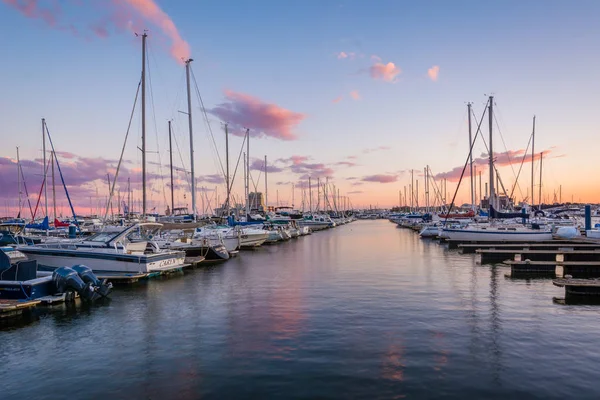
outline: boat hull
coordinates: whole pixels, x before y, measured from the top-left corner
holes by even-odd
[[[74,250],[64,250],[59,252],[49,249],[35,249],[26,247],[18,249],[27,255],[29,259],[36,260],[41,270],[52,271],[57,268],[77,264],[82,264],[88,266],[95,273],[107,273],[109,272],[143,274],[169,271],[180,269],[184,266],[185,260],[185,252],[178,252],[167,254],[145,255],[145,256],[93,253],[86,253]]]
[[[444,229],[441,231],[443,237],[449,240],[461,241],[494,242],[510,241],[511,242],[530,242],[552,240],[553,236],[551,232],[543,231],[529,231],[525,232],[487,230],[476,230]]]

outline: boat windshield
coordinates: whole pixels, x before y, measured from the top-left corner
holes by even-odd
[[[108,243],[115,235],[114,233],[108,233],[102,232],[91,236],[85,239],[85,241],[98,242]]]

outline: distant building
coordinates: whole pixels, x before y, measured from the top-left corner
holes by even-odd
[[[250,192],[249,194],[249,198],[250,208],[253,210],[257,210],[257,209],[261,211],[265,209],[265,204],[263,194],[260,192]]]

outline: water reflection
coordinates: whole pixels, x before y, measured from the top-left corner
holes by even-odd
[[[278,245],[243,253],[226,263],[159,280],[115,290],[112,301],[95,307],[79,305],[48,309],[14,328],[0,328],[0,380],[6,383],[1,398],[71,399],[74,395],[63,383],[75,376],[90,398],[293,398],[402,398],[468,398],[558,397],[572,394],[574,385],[582,397],[598,397],[600,390],[593,384],[600,373],[600,351],[596,351],[598,307],[555,305],[551,298],[565,293],[548,280],[500,278],[510,270],[498,265],[478,265],[474,255],[462,255],[433,241],[420,240],[413,232],[398,229],[387,221],[363,221]],[[576,335],[577,341],[563,339]]]

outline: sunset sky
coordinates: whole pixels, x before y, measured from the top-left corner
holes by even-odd
[[[16,146],[20,149],[23,170],[33,207],[42,182],[41,117],[46,119],[68,187],[79,213],[93,212],[108,193],[106,174],[113,176],[121,152],[141,70],[141,40],[133,34],[148,30],[147,148],[151,207],[162,213],[170,198],[167,120],[172,119],[177,146],[173,163],[177,170],[176,206],[191,205],[184,171],[190,168],[186,111],[185,71],[182,58],[193,57],[192,68],[219,154],[224,163],[225,142],[222,122],[229,122],[231,169],[235,169],[245,127],[251,130],[252,177],[264,191],[262,168],[265,154],[269,161],[269,204],[291,205],[292,184],[296,184],[295,207],[301,207],[301,190],[309,176],[334,183],[355,207],[390,207],[398,204],[398,192],[410,183],[410,170],[414,168],[423,204],[423,169],[429,165],[438,182],[446,176],[451,196],[468,153],[467,102],[472,102],[474,113],[480,118],[489,94],[495,95],[496,115],[494,146],[503,183],[511,188],[532,130],[532,117],[537,115],[535,152],[543,151],[543,199],[551,201],[561,184],[563,201],[600,202],[600,176],[596,172],[599,139],[600,47],[600,2],[596,1],[414,1],[308,1],[24,0],[1,0],[0,5],[2,89],[0,93],[0,216],[15,210],[17,195]],[[192,82],[194,122],[195,167],[199,187],[214,206],[216,188],[221,201],[225,192],[219,160]],[[141,112],[137,105],[117,186],[123,193],[130,177],[136,199],[141,198]],[[521,201],[530,191],[531,162],[527,157],[514,196]],[[486,183],[485,145],[478,139],[473,152]],[[234,186],[236,197],[243,194],[241,163]],[[468,201],[468,184],[461,186],[459,203]],[[65,215],[67,210],[62,189],[56,193]],[[487,117],[481,128],[488,142]],[[536,186],[540,169],[536,161]]]

